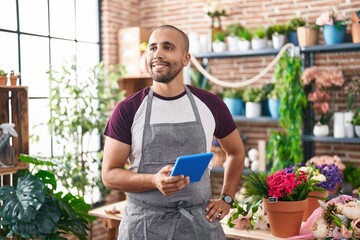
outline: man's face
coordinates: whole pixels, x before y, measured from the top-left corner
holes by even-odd
[[[147,66],[148,70],[154,81],[162,83],[167,83],[171,82],[174,78],[178,76],[184,66],[188,63],[188,59],[186,58],[186,54],[183,49],[182,39],[180,33],[174,30],[165,28],[161,28],[154,31],[150,37],[149,41],[149,45],[147,53]]]

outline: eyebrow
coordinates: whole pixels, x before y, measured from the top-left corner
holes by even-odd
[[[170,45],[174,47],[176,47],[174,44],[168,41],[163,41],[165,42],[161,42],[160,45]],[[151,47],[157,45],[157,43],[152,43],[148,46]]]

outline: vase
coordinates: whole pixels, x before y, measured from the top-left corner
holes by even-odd
[[[298,27],[297,30],[297,34],[299,45],[300,46],[302,47],[316,45],[318,42],[318,30],[314,28],[306,27]]]
[[[338,26],[340,27],[336,27],[333,25],[325,25],[323,28],[323,35],[326,45],[331,45],[340,43],[344,42],[345,37],[346,33],[346,26],[344,25]]]
[[[358,12],[354,12],[352,15],[351,20],[352,18],[352,24],[351,28],[352,32],[352,37],[353,43],[360,43],[360,16],[356,13]]]
[[[280,115],[279,114],[280,100],[278,99],[273,99],[269,98],[268,101],[269,111],[272,118],[279,118]]]
[[[313,191],[309,193],[307,201],[307,206],[305,210],[304,215],[302,220],[305,221],[310,217],[314,210],[321,206],[320,205],[318,201],[319,200],[325,201],[323,199],[324,199],[328,198],[329,194],[329,191]],[[323,198],[322,199],[318,199],[321,198]],[[315,198],[318,197],[320,198]]]
[[[307,206],[307,199],[300,201],[278,201],[273,203],[268,201],[270,199],[263,198],[264,207],[267,213],[270,226],[270,230],[272,234],[277,237],[287,238],[293,236],[298,235],[299,233],[304,213]]]
[[[239,98],[224,98],[224,102],[227,106],[230,112],[233,116],[244,115],[244,102]]]
[[[329,134],[329,126],[325,124],[318,124],[318,123],[314,125],[313,132],[314,136],[321,137],[328,136]]]
[[[344,113],[344,118],[345,134],[347,138],[353,138],[355,134],[354,127],[352,123],[351,125],[352,118],[353,120],[354,112],[350,111]]]
[[[344,112],[335,112],[333,116],[333,134],[334,138],[343,138],[347,135],[345,133],[344,116]]]
[[[355,128],[355,132],[358,137],[360,137],[360,125],[356,125]]]

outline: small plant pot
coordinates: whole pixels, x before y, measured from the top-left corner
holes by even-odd
[[[352,37],[353,43],[360,43],[360,18],[355,11],[352,15],[352,24],[351,28],[352,32]]]
[[[355,126],[355,132],[358,137],[360,137],[360,125],[356,125],[358,126]]]
[[[251,42],[252,48],[253,50],[257,50],[266,48],[267,44],[267,43],[266,39],[264,39],[254,38],[254,40],[253,38]]]
[[[344,25],[339,28],[337,28],[333,25],[327,25],[323,27],[323,35],[326,45],[330,45],[337,44],[344,42],[346,33],[346,26]]]
[[[286,36],[283,34],[275,34],[271,36],[273,37],[272,38],[273,48],[276,49],[281,49],[285,44],[286,40]]]
[[[321,137],[328,136],[329,134],[329,126],[325,124],[326,125],[315,124],[314,129],[313,127],[313,132],[314,136]]]
[[[238,46],[237,41],[238,43],[238,37],[234,36],[229,36],[228,35],[227,40],[228,51],[233,52],[238,51]]]
[[[238,40],[237,45],[238,50],[243,51],[249,50],[250,48],[250,41],[246,40]]]
[[[226,43],[224,42],[216,41],[212,43],[213,51],[216,53],[220,53],[226,51]]]
[[[247,118],[253,118],[260,117],[261,115],[261,103],[250,102],[246,102],[246,105],[245,114]]]
[[[294,44],[296,46],[300,45],[299,44],[298,40],[297,33],[296,31],[291,31],[293,32],[289,32],[287,35],[288,42]]]
[[[0,85],[2,85],[6,86],[7,82],[7,76],[0,76]]]
[[[299,44],[299,46],[303,47],[308,46],[316,45],[318,42],[318,32],[320,32],[316,29],[307,27],[300,27],[297,29],[297,33]]]
[[[16,76],[11,76],[9,77],[10,79],[10,85],[12,86],[16,86],[17,85],[17,81],[18,77]]]

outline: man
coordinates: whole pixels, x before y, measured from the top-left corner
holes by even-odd
[[[219,221],[229,212],[243,169],[244,153],[244,147],[234,122],[225,104],[216,95],[195,87],[183,85],[183,69],[190,61],[188,36],[180,30],[170,25],[163,25],[154,30],[150,37],[147,53],[147,68],[153,79],[153,85],[138,92],[119,103],[115,108],[106,128],[105,132],[106,136],[102,174],[104,184],[108,188],[126,192],[128,199],[125,213],[119,228],[119,239],[146,239],[150,240],[177,239],[215,239],[226,239]],[[213,136],[217,137],[227,156],[227,166],[225,170],[221,199],[210,199],[211,195],[210,177],[209,168],[204,174],[200,182],[191,183],[187,176],[169,176],[177,156],[206,152],[210,151]],[[127,170],[123,168],[129,159],[129,166]]]

